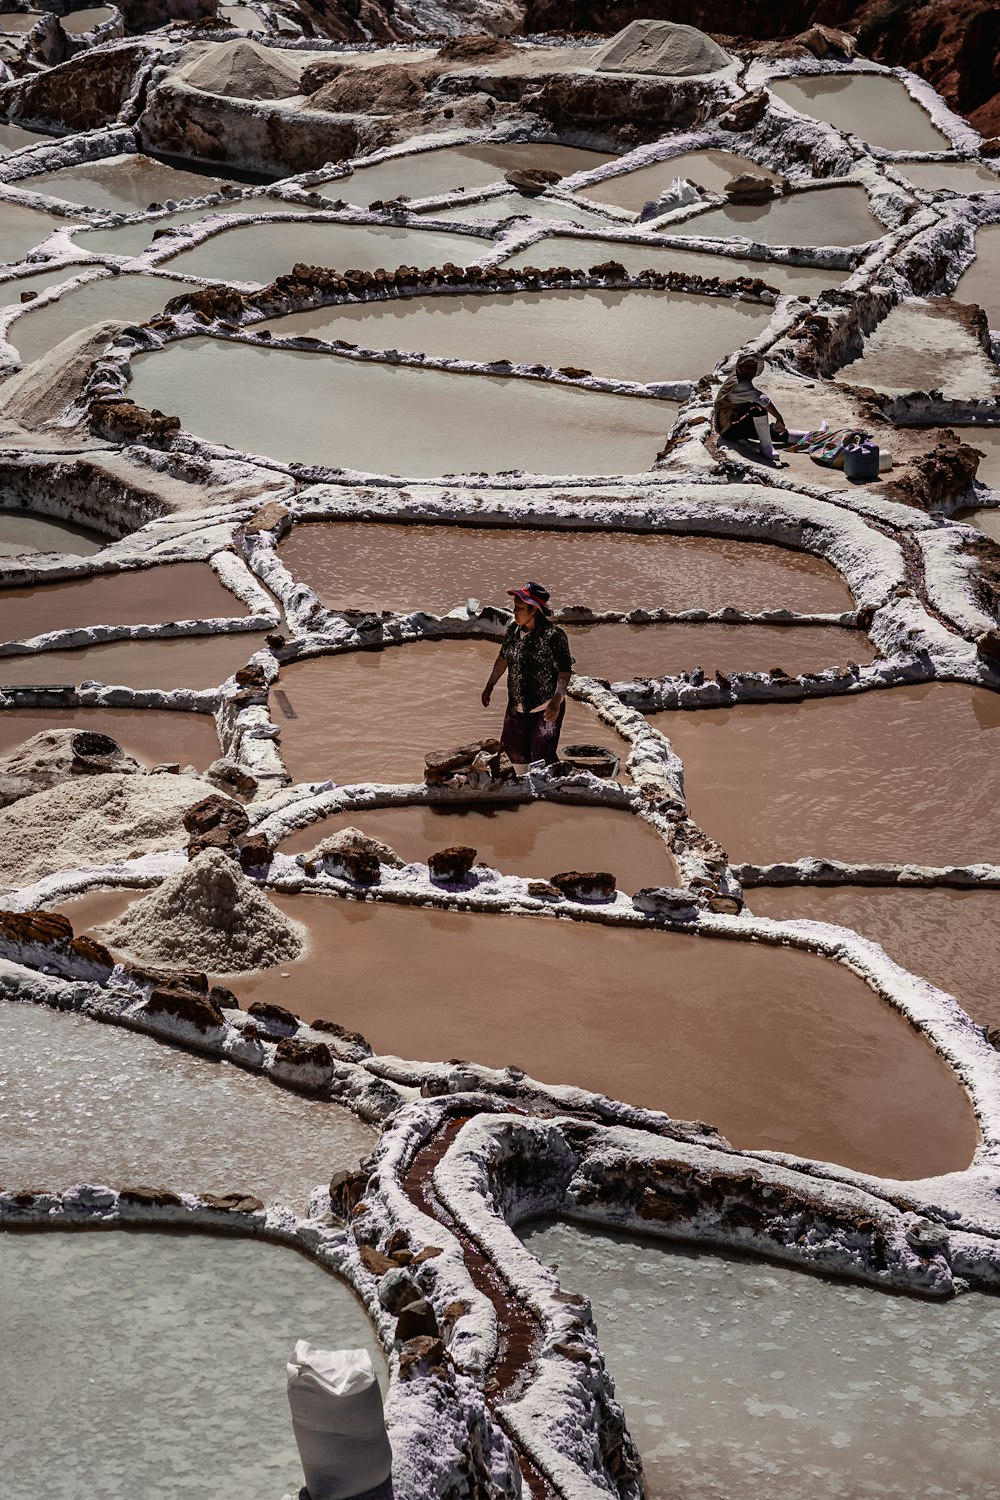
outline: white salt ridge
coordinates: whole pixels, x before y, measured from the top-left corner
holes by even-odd
[[[132,903],[120,917],[100,929],[100,936],[114,950],[127,952],[144,961],[202,968],[212,972],[231,974],[272,967],[299,957],[305,945],[306,931],[303,925],[286,918],[246,876],[229,856],[216,849],[206,849],[180,871],[166,879],[158,889]]]

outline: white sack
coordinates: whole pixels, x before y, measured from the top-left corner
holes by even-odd
[[[370,1356],[364,1349],[321,1350],[300,1339],[296,1344],[293,1359],[287,1366],[289,1402],[295,1436],[310,1500],[349,1500],[383,1483],[391,1473],[392,1455],[384,1419],[382,1399]]]

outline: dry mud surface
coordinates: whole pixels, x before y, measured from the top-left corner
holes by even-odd
[[[0,1416],[16,1499],[134,1488],[136,1464],[158,1473],[149,1495],[293,1496],[301,1481],[280,1387],[296,1339],[369,1347],[384,1394],[395,1500],[651,1500],[779,1487],[804,1500],[986,1494],[993,1308],[1000,1279],[1000,1006],[995,983],[1000,625],[999,173],[995,148],[913,74],[871,63],[828,27],[762,46],[641,20],[617,38],[517,37],[529,20],[503,1],[466,8],[366,3],[355,17],[305,5],[84,12],[0,29],[0,1254],[0,1384],[18,1393]],[[541,583],[574,657],[558,759],[525,764],[500,749],[507,682],[481,697],[512,618],[509,589]],[[721,431],[715,401],[746,352],[793,449]],[[818,461],[852,433],[880,449],[878,472]]]

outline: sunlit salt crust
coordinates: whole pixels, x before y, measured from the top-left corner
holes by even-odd
[[[329,1194],[317,1187],[308,1220],[277,1210],[211,1208],[186,1196],[179,1206],[138,1207],[101,1184],[39,1195],[0,1192],[3,1225],[156,1223],[250,1232],[298,1245],[344,1274],[359,1291],[387,1346],[394,1331],[358,1251],[405,1227],[414,1246],[440,1248],[421,1274],[440,1321],[457,1301],[445,1381],[422,1371],[404,1382],[395,1354],[388,1409],[397,1495],[422,1499],[456,1482],[463,1449],[478,1444],[498,1494],[512,1494],[520,1454],[571,1497],[609,1492],[596,1432],[621,1419],[586,1309],[562,1300],[555,1278],[522,1249],[507,1225],[544,1211],[746,1250],[936,1297],[998,1284],[995,1154],[1000,1126],[1000,1069],[994,1049],[953,999],[890,962],[880,948],[841,927],[709,912],[698,891],[738,902],[741,884],[834,880],[996,887],[997,867],[848,866],[802,859],[792,866],[731,866],[685,813],[682,763],[638,708],[700,707],[867,690],[941,679],[998,688],[997,668],[975,645],[996,624],[980,602],[966,544],[973,531],[869,490],[835,490],[706,449],[704,422],[724,367],[701,393],[687,386],[665,455],[650,474],[588,481],[501,475],[409,484],[384,475],[300,473],[182,435],[163,451],[134,444],[120,464],[97,503],[68,472],[61,450],[88,448],[79,401],[64,406],[51,454],[0,450],[6,479],[41,512],[99,525],[117,539],[93,559],[39,557],[0,566],[3,581],[81,576],[135,562],[208,559],[252,617],[185,624],[193,632],[280,628],[289,643],[255,656],[272,686],[285,660],[367,647],[374,638],[290,576],[274,550],[284,522],[246,532],[262,500],[283,500],[291,519],[428,519],[697,531],[804,546],[843,573],[858,607],[828,621],[865,628],[883,655],[870,665],[785,680],[747,672],[725,684],[667,677],[613,687],[578,678],[571,690],[623,736],[634,787],[532,771],[515,795],[618,806],[648,820],[673,850],[697,929],[735,940],[801,944],[851,968],[913,1022],[958,1072],[974,1103],[984,1140],[970,1169],[932,1182],[898,1184],[765,1152],[735,1152],[711,1135],[627,1105],[469,1064],[420,1064],[369,1054],[299,1025],[298,1036],[331,1045],[330,1067],[282,1064],[274,1042],[244,1036],[248,1018],[231,1010],[213,1035],[144,1014],[147,985],[43,947],[3,943],[0,985],[4,995],[155,1033],[344,1104],[385,1127],[353,1230],[328,1224]],[[776,101],[748,132],[687,128],[560,184],[554,196],[608,222],[599,232],[529,216],[496,229],[488,209],[504,188],[425,201],[399,216],[362,209],[318,210],[320,221],[460,230],[485,269],[536,245],[542,268],[562,262],[559,239],[592,240],[596,262],[628,243],[714,253],[722,280],[781,262],[849,271],[838,295],[807,306],[782,298],[756,348],[809,380],[833,375],[902,297],[952,292],[973,259],[975,229],[1000,222],[1000,197],[910,191],[906,162],[975,157],[981,139],[905,70],[810,60],[774,65],[752,60],[740,79],[712,85],[715,108],[777,76],[855,71],[897,78],[942,133],[942,153],[888,153],[803,116]],[[834,179],[862,186],[887,233],[868,248],[783,248],[670,234],[700,210],[680,209],[643,228],[572,193],[628,168],[711,147],[736,150],[811,192]],[[180,227],[136,256],[92,255],[80,230],[96,225],[163,223],[177,211],[119,216],[37,194],[32,176],[138,149],[132,100],[113,127],[25,148],[0,162],[0,200],[53,214],[52,233],[2,274],[16,300],[18,275],[62,267],[70,285],[112,266],[176,277],[178,291],[199,285],[170,264],[180,250],[287,206],[308,209],[311,188],[337,182],[335,166],[234,195],[246,212]],[[253,826],[277,837],[335,810],[464,797],[419,786],[288,787],[271,703],[241,704],[232,681],[218,692],[166,694],[99,685],[77,688],[58,702],[191,708],[216,714],[223,750],[261,780],[249,810]],[[601,907],[549,906],[516,877],[492,876],[459,897],[432,883],[423,865],[384,874],[376,899],[613,923],[671,925],[621,894]],[[526,1390],[487,1390],[503,1309],[477,1288],[467,1266],[476,1248],[498,1267],[538,1335],[535,1377]],[[182,850],[53,875],[7,902],[24,912],[100,886],[147,890],[184,864]],[[499,636],[507,619],[496,610],[474,617],[459,599],[451,615],[389,616],[373,637],[396,650],[423,637]],[[886,415],[910,427],[1000,419],[996,404],[912,391],[885,404]],[[111,340],[87,394],[126,394],[129,355],[161,345],[156,332]],[[314,889],[317,900],[357,899],[362,892],[329,874],[310,877],[280,854],[269,872],[273,889]],[[444,1128],[452,1136],[429,1170],[453,1227],[425,1213],[406,1174]],[[679,1182],[691,1197],[660,1220],[637,1211],[636,1191]],[[98,628],[35,638],[29,652],[144,635]],[[276,108],[248,102],[238,113],[253,151]],[[486,138],[483,132],[458,131],[374,154],[372,161],[426,146]],[[649,599],[625,619],[671,619],[664,599]],[[475,202],[484,214],[474,226],[449,220],[448,208]],[[166,32],[148,45],[168,66],[174,44]],[[357,50],[312,42],[275,44],[316,53]],[[178,500],[201,487],[211,499],[197,513]],[[941,501],[943,517],[969,498],[963,485]],[[11,339],[0,350],[7,373],[19,364]],[[777,606],[756,620],[804,619]],[[235,197],[205,192],[207,214]],[[736,602],[713,619],[747,619]],[[4,314],[4,336],[24,313]],[[0,710],[33,701],[18,692]]]

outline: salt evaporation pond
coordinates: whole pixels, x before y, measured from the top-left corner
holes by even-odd
[[[961,401],[987,399],[1000,393],[1000,379],[974,333],[953,315],[953,304],[943,299],[910,299],[897,303],[864,341],[862,355],[835,372],[836,381],[897,396],[916,391],[941,390],[946,398]]]
[[[775,79],[768,84],[769,91],[800,113],[825,121],[836,128],[853,134],[870,144],[891,151],[941,151],[950,149],[950,140],[935,127],[927,113],[895,78],[871,74],[843,72]]]
[[[710,677],[715,672],[765,671],[778,665],[791,675],[872,659],[873,649],[865,633],[836,628],[753,626],[706,624],[679,624],[655,625],[599,624],[570,627],[569,636],[575,656],[588,663],[589,674],[616,681],[672,675],[701,666]]]
[[[880,944],[895,961],[954,996],[977,1022],[988,1027],[1000,1027],[1000,989],[996,977],[1000,969],[1000,893],[993,890],[977,890],[861,887],[853,886],[822,887],[807,885],[795,887],[747,888],[746,899],[754,914],[789,919],[806,918],[845,926]]]
[[[821,1500],[920,1500],[988,1494],[994,1488],[996,1403],[993,1395],[996,1342],[1000,1334],[1000,1300],[972,1293],[947,1302],[927,1301],[818,1277],[782,1266],[561,1222],[540,1221],[517,1230],[526,1248],[542,1262],[557,1264],[561,1287],[591,1300],[602,1351],[643,1461],[648,1500],[693,1496],[745,1500],[782,1494]]]
[[[81,35],[92,31],[113,17],[114,11],[108,7],[97,7],[78,10],[60,17],[60,24],[67,33],[73,35]]]
[[[24,640],[58,630],[98,626],[128,626],[168,622],[234,618],[248,614],[246,605],[222,585],[208,563],[174,563],[58,582],[37,583],[29,587],[0,587],[0,642]]]
[[[865,244],[881,238],[888,230],[872,214],[867,194],[857,185],[798,190],[788,197],[771,200],[763,204],[744,204],[728,203],[668,227],[671,235],[727,238],[739,235],[760,244],[782,246],[849,246]],[[770,270],[768,266],[759,273],[767,279]]]
[[[37,294],[51,287],[62,284],[80,274],[86,267],[80,264],[74,265],[61,265],[56,269],[31,275],[14,277],[0,284],[0,301],[5,307],[22,305],[22,293],[31,291]]]
[[[544,1082],[577,1085],[681,1118],[709,1120],[737,1147],[777,1149],[891,1177],[928,1176],[968,1166],[978,1139],[973,1112],[955,1074],[912,1027],[847,968],[807,952],[747,942],[736,953],[732,941],[674,932],[645,932],[549,918],[464,913],[304,895],[271,897],[281,910],[310,929],[306,954],[279,969],[225,978],[245,1006],[254,1000],[276,1001],[311,1020],[319,1016],[364,1033],[377,1052],[431,1061],[454,1056],[497,1067],[515,1065]],[[111,917],[107,896],[64,908],[79,932]]]
[[[363,207],[374,201],[391,199],[403,194],[413,199],[437,196],[457,190],[478,190],[503,181],[506,172],[517,169],[555,171],[565,176],[599,167],[612,158],[606,154],[578,148],[542,143],[517,143],[491,144],[471,143],[465,146],[440,148],[395,157],[369,166],[358,165],[351,177],[334,179],[318,186],[318,191],[333,199],[344,198]]]
[[[514,217],[528,217],[569,223],[581,228],[604,229],[608,227],[608,219],[599,214],[556,197],[532,196],[510,193],[456,206],[451,205],[424,210],[431,217],[452,221],[467,222],[482,220],[493,222]]]
[[[63,340],[84,327],[107,320],[113,320],[122,324],[144,322],[162,310],[167,301],[185,291],[195,290],[189,283],[148,275],[105,275],[64,293],[58,299],[43,306],[28,305],[28,310],[12,323],[8,335],[9,341],[15,345],[24,363],[40,358]],[[64,269],[63,280],[77,273],[78,267]]]
[[[0,1446],[5,1458],[6,1500],[79,1500],[81,1494],[124,1500],[140,1487],[145,1500],[177,1500],[178,1496],[205,1492],[217,1500],[258,1500],[300,1490],[302,1473],[288,1412],[285,1366],[300,1336],[323,1348],[367,1348],[384,1389],[388,1383],[385,1362],[368,1318],[348,1286],[293,1250],[254,1239],[152,1230],[76,1233],[49,1231],[0,1233],[0,1273],[6,1292],[0,1308],[0,1343],[5,1393],[0,1413]]]
[[[709,252],[614,240],[548,234],[505,258],[502,263],[508,267],[529,266],[539,268],[567,267],[584,269],[613,260],[623,265],[630,276],[649,270],[660,272],[674,271],[726,280],[741,276],[758,277],[782,293],[813,296],[824,290],[838,287],[850,274],[848,270],[772,263]],[[677,226],[672,226],[671,233],[678,233]]]
[[[685,152],[649,166],[641,167],[576,190],[580,196],[596,202],[610,204],[639,213],[647,201],[654,200],[669,190],[676,177],[682,177],[714,193],[724,191],[729,181],[743,173],[749,172],[777,180],[774,173],[745,157],[721,150],[701,150]]]
[[[666,734],[684,762],[688,804],[695,820],[724,845],[733,859],[762,863],[813,855],[855,862],[892,861],[936,866],[1000,860],[1000,834],[994,814],[1000,789],[1000,694],[953,684],[933,684],[872,691],[850,697],[654,715],[653,723]]]
[[[960,278],[953,295],[956,299],[981,306],[987,313],[990,325],[994,328],[1000,327],[1000,223],[977,228],[975,239],[976,258]]]
[[[506,703],[506,686],[500,682],[488,710],[479,699],[498,650],[498,643],[484,640],[420,641],[405,646],[317,657],[282,668],[277,686],[296,717],[287,717],[280,699],[271,703],[272,720],[281,728],[280,750],[293,781],[384,782],[422,782],[426,753],[452,748],[483,736],[499,736]],[[601,744],[624,758],[631,746],[585,706],[568,699],[561,744]]]
[[[138,355],[133,364],[132,398],[141,405],[178,415],[184,427],[209,441],[285,462],[427,478],[451,474],[518,470],[543,474],[628,474],[650,469],[676,417],[677,403],[581,390],[535,380],[452,373],[201,338],[172,343],[155,355]]]
[[[74,242],[80,249],[93,253],[131,257],[139,254],[149,247],[158,231],[180,226],[204,223],[209,217],[220,215],[227,217],[250,214],[261,215],[273,223],[277,216],[301,216],[317,211],[307,206],[264,196],[247,199],[237,198],[229,201],[158,216],[112,228],[85,229],[75,235]]]
[[[708,372],[734,348],[756,339],[768,325],[773,310],[770,306],[724,298],[658,291],[549,290],[514,294],[426,296],[349,306],[324,307],[272,319],[260,326],[278,337],[313,336],[329,341],[339,339],[375,349],[394,349],[486,363],[504,357],[516,364],[581,367],[605,377],[645,383],[691,379]]]
[[[35,11],[28,12],[11,12],[0,14],[0,32],[14,34],[25,33],[31,30],[43,17],[44,13]]]
[[[217,687],[265,645],[265,632],[233,632],[218,634],[114,642],[66,651],[47,651],[11,656],[0,656],[0,685],[33,684],[78,684],[90,680],[116,686],[170,690],[183,688],[202,690]]]
[[[39,514],[28,510],[0,508],[0,557],[13,557],[36,553],[52,553],[86,556],[93,555],[109,545],[110,538],[96,531],[60,518]]]
[[[255,32],[263,32],[267,29],[257,12],[247,6],[239,5],[219,7],[219,14],[229,21],[232,25],[244,30]]]
[[[828,562],[811,554],[769,544],[706,536],[574,530],[352,522],[298,523],[278,548],[278,556],[298,581],[310,584],[328,608],[448,612],[470,597],[509,608],[507,590],[530,577],[550,587],[554,606],[583,604],[595,609],[630,609],[636,606],[715,610],[731,606],[754,612],[784,607],[799,612],[842,612],[855,606],[843,579]]]
[[[925,161],[896,163],[895,169],[921,190],[934,192],[945,190],[963,194],[976,194],[988,191],[1000,191],[1000,176],[985,163],[976,162]]]
[[[606,808],[562,805],[554,802],[540,801],[472,807],[414,805],[356,810],[320,820],[282,842],[282,853],[310,852],[318,843],[345,828],[360,826],[365,833],[389,844],[403,860],[425,862],[431,852],[460,844],[477,848],[478,860],[506,874],[545,879],[554,874],[572,870],[611,870],[620,888],[630,894],[645,887],[678,884],[678,872],[661,836],[644,820],[629,813]]]
[[[492,242],[480,236],[431,230],[341,223],[318,223],[298,218],[289,223],[266,222],[223,229],[198,246],[170,257],[169,267],[191,275],[223,281],[269,283],[299,262],[340,269],[353,268],[365,270],[411,265],[423,268],[450,262],[462,266],[476,262],[491,249]]]
[[[0,122],[0,154],[7,155],[23,148],[41,143],[51,143],[53,139],[52,135],[25,129],[20,126],[5,122]],[[36,22],[39,16],[34,16]]]
[[[56,169],[27,179],[18,185],[25,188],[93,208],[128,214],[144,211],[157,201],[161,206],[166,199],[203,198],[220,190],[224,181],[213,176],[177,169],[138,152]]]
[[[79,1183],[104,1184],[120,1189],[146,1183],[175,1192],[250,1193],[268,1204],[282,1203],[305,1215],[310,1192],[340,1169],[354,1169],[376,1144],[376,1133],[345,1108],[285,1090],[236,1067],[76,1015],[0,1000],[0,1132],[5,1188],[39,1185],[58,1192]]]
[[[33,249],[38,246],[56,229],[72,227],[72,221],[4,200],[0,205],[0,261],[7,263],[19,262]]]
[[[166,763],[193,764],[202,771],[221,754],[214,718],[207,714],[163,710],[116,708],[46,708],[0,709],[0,755],[7,755],[33,735],[52,728],[86,730],[111,736],[127,752],[148,766]]]

